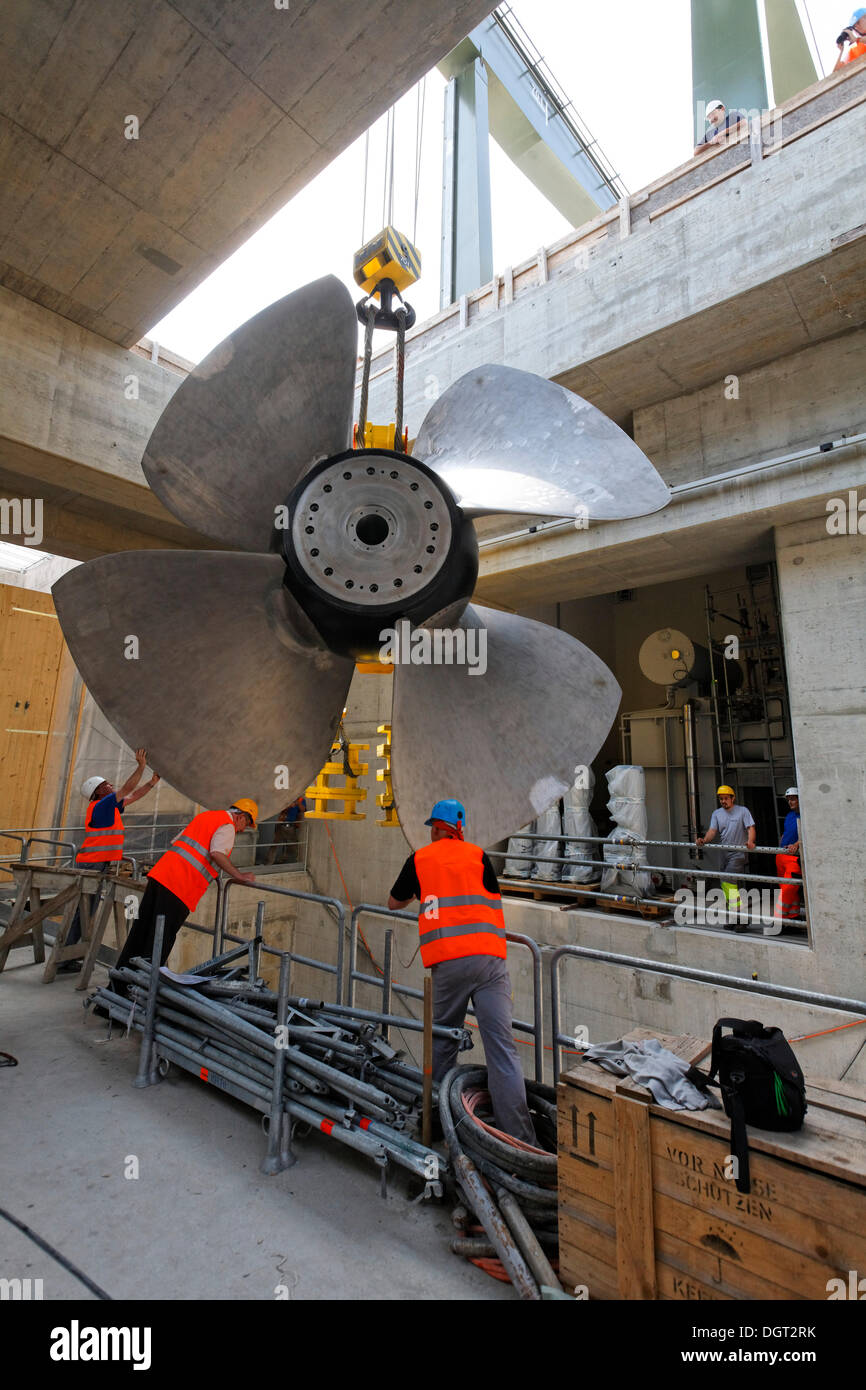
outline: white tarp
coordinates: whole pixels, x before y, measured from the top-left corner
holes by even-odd
[[[533,841],[533,852],[541,859],[562,856],[561,840],[557,837],[562,833],[561,802],[557,801],[537,818],[535,834],[552,837]],[[537,862],[533,863],[531,878],[539,880],[560,881],[562,866],[558,863]]]
[[[582,835],[597,836],[598,832],[589,810],[595,784],[595,776],[590,768],[581,768],[579,777],[563,799],[562,831],[564,836],[578,837]],[[599,867],[574,863],[562,865],[562,882],[588,883],[598,879]],[[599,859],[599,847],[591,842],[581,842],[577,837],[563,842],[563,852],[566,859]]]
[[[518,834],[509,838],[508,845],[508,855],[532,855],[534,841],[523,836],[534,833],[535,822],[531,822],[524,826]],[[519,859],[507,858],[505,862],[504,874],[508,877],[525,879],[531,877],[532,863],[530,859]]]
[[[647,863],[646,847],[633,842],[645,839],[647,832],[647,817],[645,801],[645,780],[643,767],[631,765],[618,765],[607,772],[609,796],[608,808],[615,822],[604,848],[604,859],[607,866],[602,873],[601,890],[638,898],[646,897],[651,887],[651,873],[647,870],[640,871],[637,866]]]

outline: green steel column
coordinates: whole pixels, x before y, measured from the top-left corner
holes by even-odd
[[[759,0],[691,0],[691,22],[693,101],[696,141],[704,135],[704,108],[707,101],[716,97],[728,107],[750,111],[767,109],[768,101],[758,9]]]
[[[493,279],[493,262],[489,143],[488,84],[484,62],[476,57],[450,79],[446,93],[441,302],[442,308]]]
[[[819,78],[812,53],[801,23],[795,0],[764,0],[770,53],[772,82],[775,105],[779,105],[811,85]],[[846,5],[839,8],[844,20],[847,17]]]

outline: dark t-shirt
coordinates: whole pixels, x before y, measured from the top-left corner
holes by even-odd
[[[406,860],[391,890],[391,896],[397,900],[403,902],[415,897],[420,899],[420,885],[415,866],[413,853]],[[486,854],[482,854],[483,876],[483,886],[487,892],[496,894],[500,892],[498,881],[491,862]]]
[[[115,808],[122,813],[125,805],[125,801],[118,801],[115,793],[110,793],[98,801],[94,806],[91,819],[91,828],[96,829],[110,828],[114,823]]]
[[[725,120],[718,126],[711,126],[705,134],[699,143],[708,144],[718,135],[729,132],[735,128],[741,120],[747,122],[748,118],[744,112],[734,109],[726,113]]]

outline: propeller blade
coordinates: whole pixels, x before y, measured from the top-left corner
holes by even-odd
[[[141,464],[152,490],[180,521],[217,541],[252,551],[270,550],[276,507],[284,503],[293,486],[315,462],[350,447],[358,325],[351,297],[340,281],[330,275],[287,295],[240,326],[199,363],[175,393],[153,430]]]
[[[353,662],[304,644],[284,601],[283,562],[276,556],[157,550],[104,555],[65,574],[52,589],[63,632],[81,676],[102,711],[130,747],[146,746],[151,766],[182,794],[208,808],[228,807],[238,795],[254,796],[265,819],[290,803],[315,778],[328,756],[354,669]]]
[[[422,423],[413,452],[444,479],[467,514],[512,513],[576,518],[593,521],[638,517],[662,509],[670,499],[669,489],[636,443],[596,407],[560,385],[522,370],[488,364],[463,375],[436,400]]]
[[[436,800],[457,798],[467,807],[467,839],[488,848],[526,825],[573,786],[577,766],[589,766],[603,744],[619,706],[621,691],[610,671],[595,654],[569,634],[530,619],[471,605],[455,630],[465,632],[465,653],[458,648],[451,658],[467,657],[463,664],[437,663],[434,635],[430,633],[432,664],[421,664],[423,637],[413,632],[411,652],[400,651],[394,674],[392,776],[395,802],[406,838],[415,849],[430,840],[425,823]]]

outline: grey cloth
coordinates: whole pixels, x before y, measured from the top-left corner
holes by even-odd
[[[755,823],[750,811],[744,806],[735,803],[729,812],[720,806],[713,812],[710,827],[717,831],[718,841],[723,846],[737,845],[741,846],[748,844],[748,831]]]
[[[536,1147],[538,1142],[526,1102],[525,1084],[512,1033],[512,987],[504,959],[484,955],[474,955],[440,963],[432,967],[434,1017],[435,1023],[448,1027],[463,1027],[469,1000],[474,1004],[488,1070],[488,1084],[497,1128]],[[439,1082],[456,1063],[458,1047],[456,1042],[434,1037],[433,1078]]]
[[[583,1055],[583,1059],[597,1062],[606,1070],[618,1075],[630,1075],[635,1082],[649,1088],[657,1105],[673,1110],[688,1109],[721,1108],[715,1097],[701,1091],[685,1078],[690,1064],[667,1049],[655,1038],[638,1041],[619,1040],[590,1047]]]

